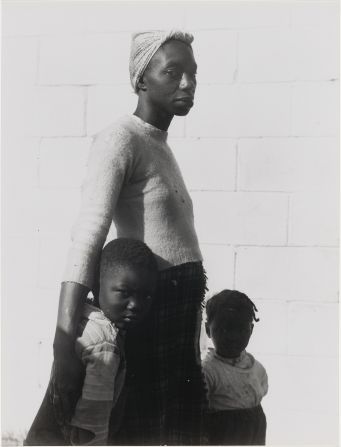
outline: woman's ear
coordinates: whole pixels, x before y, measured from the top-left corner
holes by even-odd
[[[144,76],[140,77],[137,83],[138,90],[146,91],[146,88],[147,90],[143,77]]]
[[[206,333],[209,338],[211,338],[210,328],[208,323],[206,321],[205,325]]]

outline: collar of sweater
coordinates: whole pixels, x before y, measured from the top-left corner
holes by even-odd
[[[135,115],[128,115],[142,131],[147,135],[152,136],[156,138],[161,140],[166,141],[168,136],[168,132],[160,129],[146,122],[139,117]]]

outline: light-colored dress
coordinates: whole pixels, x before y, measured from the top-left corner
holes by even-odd
[[[261,401],[268,391],[268,377],[264,368],[252,355],[244,350],[238,358],[232,359],[221,357],[211,347],[203,363],[203,369],[208,389],[209,409],[207,420],[208,442],[212,445],[264,445],[266,440],[266,417],[262,408]]]

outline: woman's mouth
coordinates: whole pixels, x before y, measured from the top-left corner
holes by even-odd
[[[193,98],[189,96],[184,96],[186,97],[180,97],[175,99],[174,102],[191,107],[193,106]]]

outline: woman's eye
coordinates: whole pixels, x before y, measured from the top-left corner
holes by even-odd
[[[182,74],[177,70],[167,70],[166,73],[168,75],[173,79],[181,78]]]

